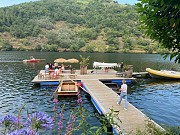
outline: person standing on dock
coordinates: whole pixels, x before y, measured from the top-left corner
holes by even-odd
[[[123,69],[124,65],[122,61],[120,65],[121,72],[123,72]]]
[[[122,84],[123,83],[121,86],[120,91],[121,92],[120,97],[117,103],[119,106],[121,103],[123,97],[125,100],[124,108],[126,111],[128,107],[127,96],[127,85],[125,80],[122,80]]]

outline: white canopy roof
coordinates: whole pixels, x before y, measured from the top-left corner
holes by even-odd
[[[120,67],[120,64],[116,63],[110,63],[98,62],[94,62],[93,64],[93,68],[111,68]]]

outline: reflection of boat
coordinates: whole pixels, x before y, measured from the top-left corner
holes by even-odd
[[[174,79],[180,79],[180,72],[165,70],[159,70],[161,71],[150,69],[152,68],[146,68],[146,70],[150,75],[151,77],[155,78],[159,78]]]
[[[103,83],[110,88],[115,92],[118,94],[120,93],[118,84],[116,83]]]
[[[31,55],[29,60],[25,59],[27,60],[23,60],[23,62],[40,62],[41,59],[36,59],[32,56]]]
[[[73,96],[77,95],[78,89],[78,87],[77,82],[71,81],[61,81],[60,85],[59,85],[55,91],[55,95],[56,94],[59,96]]]

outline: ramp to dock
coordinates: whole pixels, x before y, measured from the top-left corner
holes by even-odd
[[[129,134],[127,135],[133,134],[131,135],[135,134],[137,129],[141,131],[143,131],[145,130],[145,126],[148,119],[144,114],[132,105],[129,102],[128,106],[128,110],[124,110],[124,102],[123,100],[120,106],[117,105],[118,98],[119,100],[119,95],[117,94],[101,82],[98,80],[84,80],[82,81],[84,85],[93,99],[96,103],[104,115],[105,114],[110,113],[111,109],[113,108],[115,112],[119,112],[118,116],[119,118],[122,122],[118,122],[118,125],[120,125],[120,131],[125,134]],[[118,129],[115,127],[113,127],[117,133],[119,133],[119,129]]]

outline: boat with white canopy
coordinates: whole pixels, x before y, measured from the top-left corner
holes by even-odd
[[[110,63],[98,62],[94,62],[93,64],[93,68],[113,68],[120,67],[120,64],[118,63]]]

